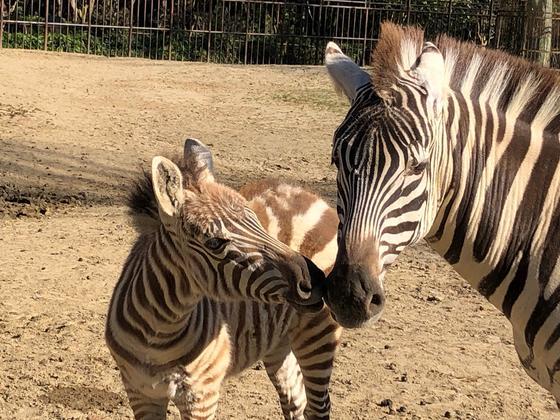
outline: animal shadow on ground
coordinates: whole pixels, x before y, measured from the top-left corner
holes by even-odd
[[[39,215],[68,206],[85,206],[123,204],[131,181],[135,179],[141,168],[149,169],[149,161],[141,163],[139,157],[128,157],[125,152],[106,154],[83,145],[71,151],[51,148],[3,139],[3,153],[0,157],[0,214],[11,214],[17,217]],[[232,171],[225,168],[218,168],[218,179],[227,185],[237,188],[248,182],[270,177],[305,186],[320,194],[332,204],[335,200],[335,183],[330,181],[310,181],[295,179],[282,173],[260,173],[249,169]],[[150,155],[176,156],[177,150],[170,146],[162,150],[156,150]]]
[[[54,405],[59,404],[71,409],[77,410],[86,413],[99,409],[99,407],[103,407],[105,412],[113,412],[127,403],[123,397],[116,393],[100,389],[79,385],[74,387],[62,386],[56,386],[49,389],[46,394],[42,395],[39,399],[45,404],[50,404]]]

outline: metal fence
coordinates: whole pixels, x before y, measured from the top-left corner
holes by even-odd
[[[359,64],[367,64],[379,33],[380,23],[385,20],[406,24],[416,24],[426,29],[428,35],[445,32],[459,38],[502,49],[534,59],[541,57],[544,44],[550,66],[560,67],[560,10],[551,10],[547,16],[537,16],[531,11],[527,1],[503,0],[382,0],[220,0],[0,0],[0,47],[19,48],[160,59],[256,64],[321,64],[325,43],[335,39]],[[542,43],[543,33],[550,44]],[[559,2],[553,0],[555,9]]]

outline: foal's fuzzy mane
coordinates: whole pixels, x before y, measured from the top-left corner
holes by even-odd
[[[560,77],[558,73],[501,51],[483,48],[468,42],[462,42],[445,35],[440,35],[434,40],[426,40],[434,42],[443,55],[445,64],[444,83],[447,88],[472,98],[487,99],[490,103],[494,102],[497,109],[512,113],[516,116],[524,114],[531,120],[537,117],[544,128],[554,120],[552,131],[557,133],[560,129],[560,101]],[[418,27],[404,27],[387,22],[382,24],[380,39],[373,53],[372,66],[372,78],[376,91],[384,98],[390,97],[392,88],[399,83],[399,79],[410,69],[420,54],[425,40],[424,32]]]

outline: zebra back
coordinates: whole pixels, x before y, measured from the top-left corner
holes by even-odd
[[[337,250],[337,225],[338,221],[336,211],[317,195],[298,186],[288,184],[276,179],[266,179],[256,182],[251,182],[241,188],[240,193],[249,201],[249,205],[257,215],[263,226],[269,234],[312,260],[317,266],[327,273],[333,268]]]

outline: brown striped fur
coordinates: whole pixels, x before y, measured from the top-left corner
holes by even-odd
[[[277,219],[279,228],[276,238],[291,246],[296,245],[299,252],[313,260],[323,252],[329,253],[329,246],[332,252],[336,252],[336,239],[338,218],[335,210],[331,208],[318,196],[309,191],[297,186],[284,183],[275,179],[268,179],[247,184],[241,188],[240,193],[248,200],[250,205],[269,233],[275,236],[271,230],[271,219]],[[314,223],[313,225],[304,223],[295,217],[304,215],[311,210],[316,217],[309,217]],[[319,267],[327,273],[331,271],[332,265],[326,265],[319,263]],[[297,239],[297,244],[292,243],[295,235],[304,237]],[[305,228],[305,234],[301,234]],[[313,211],[311,206],[315,206]]]
[[[144,358],[152,363],[154,359],[143,352],[128,356],[122,352],[113,353],[119,367],[136,419],[165,419],[168,401],[173,401],[179,409],[183,419],[213,418],[216,412],[221,384],[225,378],[239,373],[259,360],[263,361],[268,375],[278,393],[285,419],[329,419],[330,403],[328,391],[334,355],[342,329],[335,323],[326,307],[315,313],[299,313],[289,304],[269,304],[253,301],[237,301],[219,302],[206,297],[199,302],[186,322],[184,334],[190,349],[181,351],[164,365],[143,365]],[[270,235],[289,244],[299,237],[297,250],[328,270],[333,265],[336,252],[336,212],[317,196],[300,188],[276,181],[267,180],[249,184],[242,188],[238,200],[244,197]],[[134,222],[141,235],[129,258],[137,258],[147,252],[148,244],[161,226],[154,218],[157,213],[150,176],[144,176],[135,187],[129,202]],[[200,229],[204,228],[197,219],[205,220],[203,212],[220,205],[221,200],[232,203],[231,192],[216,183],[197,207],[198,217],[184,220]],[[167,352],[161,351],[158,357],[167,360]],[[109,347],[116,345],[108,333]],[[178,165],[184,173],[185,168],[179,160]],[[156,352],[158,348],[148,348],[149,353]]]

